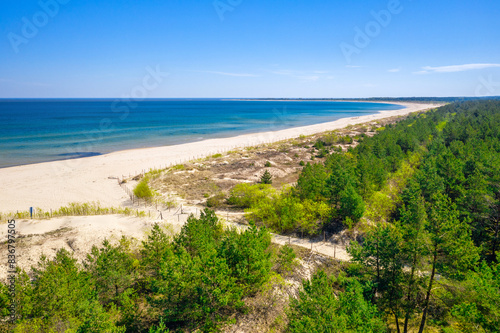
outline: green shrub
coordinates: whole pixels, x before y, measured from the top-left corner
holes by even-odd
[[[278,151],[284,153],[288,153],[289,149],[289,146],[286,144],[280,144],[278,148]]]
[[[327,149],[325,148],[323,148],[319,151],[318,155],[315,156],[319,158],[323,158],[327,156],[328,156],[329,153]]]
[[[352,229],[355,223],[354,222],[350,217],[346,217],[343,223],[345,227],[349,230],[353,230]]]
[[[335,134],[335,133],[332,133],[325,135],[322,139],[325,145],[332,145],[338,143],[339,139],[338,135]]]
[[[277,259],[278,268],[278,272],[283,275],[287,275],[292,272],[295,267],[299,265],[298,264],[296,260],[296,255],[293,249],[293,248],[288,245],[283,245],[285,246],[280,247]]]
[[[221,192],[207,199],[207,203],[206,201],[207,207],[216,208],[220,207],[223,203],[225,199],[225,197],[224,193]]]
[[[271,167],[272,166],[270,161],[266,161],[264,166],[267,167]]]
[[[278,195],[270,196],[256,202],[247,212],[247,218],[261,222],[267,227],[278,232],[290,232],[299,230],[312,235],[317,234],[331,214],[331,210],[328,204],[324,202],[318,202],[307,199],[303,200],[293,195],[292,190],[289,188],[284,190]]]
[[[181,171],[185,170],[186,169],[184,164],[179,164],[174,166],[173,165],[172,170]]]
[[[322,140],[318,139],[313,146],[315,148],[318,150],[319,150],[323,149],[325,144],[324,143]]]
[[[150,187],[149,186],[146,178],[143,178],[136,187],[133,192],[136,197],[142,199],[149,200],[153,197],[153,193]]]
[[[163,318],[161,318],[159,324],[158,322],[158,326],[152,325],[154,326],[150,327],[148,333],[169,333],[170,331],[166,326],[163,320]]]
[[[270,196],[276,192],[270,185],[266,184],[254,184],[242,183],[237,185],[230,191],[230,195],[228,199],[228,203],[242,208],[249,208],[255,205],[260,201]]]
[[[353,138],[347,135],[342,137],[339,140],[340,143],[347,144],[352,144],[353,142]]]

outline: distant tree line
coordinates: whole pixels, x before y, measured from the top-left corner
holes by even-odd
[[[249,100],[268,100],[275,101],[288,100],[311,101],[364,101],[368,102],[372,101],[379,102],[423,102],[432,103],[436,102],[447,103],[463,102],[468,101],[476,101],[499,100],[500,96],[458,96],[456,97],[451,96],[447,97],[380,97],[358,98],[277,98],[255,99],[246,99]]]

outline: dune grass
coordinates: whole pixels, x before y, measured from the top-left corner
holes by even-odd
[[[130,216],[144,217],[146,216],[146,212],[131,208],[125,207],[103,207],[97,202],[91,202],[87,203],[71,203],[56,210],[44,210],[40,208],[35,208],[33,214],[33,219],[48,219],[56,217],[73,216],[88,216],[101,215],[118,214]],[[30,219],[31,215],[29,211],[19,211],[14,213],[0,213],[0,220],[19,219]]]

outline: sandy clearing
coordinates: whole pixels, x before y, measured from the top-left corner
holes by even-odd
[[[77,259],[82,260],[94,245],[101,245],[104,239],[117,242],[122,236],[143,239],[153,222],[147,219],[123,216],[119,215],[104,215],[100,216],[84,216],[56,218],[48,220],[16,220],[16,259],[18,266],[27,270],[37,263],[42,253],[51,259],[61,247],[73,253]],[[7,239],[7,224],[0,224],[0,239]],[[0,279],[5,280],[7,267],[4,262],[0,267]],[[0,251],[7,254],[5,242],[0,247],[6,251]]]

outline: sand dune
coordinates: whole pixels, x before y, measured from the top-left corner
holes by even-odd
[[[308,135],[344,127],[351,124],[357,124],[392,116],[403,115],[417,111],[441,106],[437,104],[397,103],[407,108],[393,111],[383,111],[374,115],[346,118],[331,122],[276,131],[242,135],[230,138],[213,139],[180,145],[119,151],[105,155],[78,159],[43,163],[0,169],[0,212],[12,212],[18,210],[27,210],[31,207],[38,207],[44,209],[55,209],[73,202],[81,202],[98,201],[104,206],[115,206],[127,204],[128,198],[124,191],[118,184],[117,178],[138,174],[143,170],[147,171],[151,168],[160,168],[195,158],[207,156],[220,152],[227,151],[235,147],[249,146],[264,143],[273,142],[302,135]]]

